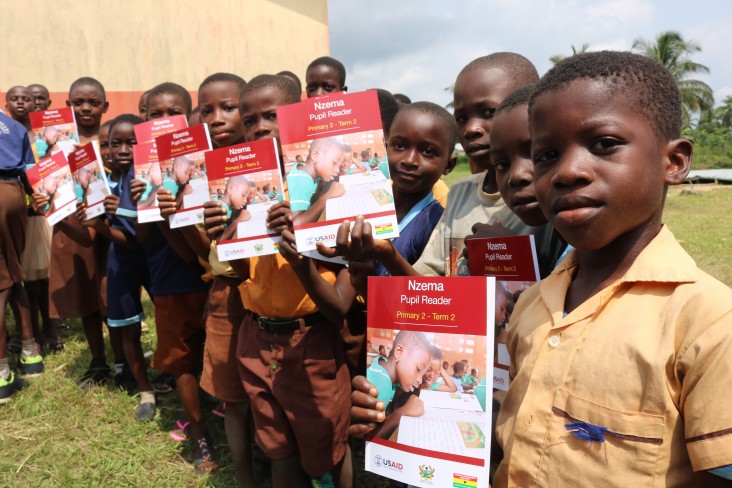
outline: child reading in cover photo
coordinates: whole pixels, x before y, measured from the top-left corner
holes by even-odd
[[[225,190],[223,195],[217,195],[217,200],[222,203],[227,218],[226,227],[219,239],[223,241],[232,239],[236,237],[238,223],[249,220],[251,216],[246,208],[251,188],[251,180],[245,175],[240,175],[229,178],[227,182]]]

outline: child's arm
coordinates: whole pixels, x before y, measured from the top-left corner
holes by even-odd
[[[293,213],[294,224],[301,224],[305,223],[316,222],[325,209],[326,201],[330,198],[335,198],[344,194],[345,190],[343,184],[334,181],[326,191],[306,210]]]
[[[170,246],[183,261],[190,264],[196,262],[196,254],[193,249],[189,246],[185,239],[181,239],[181,233],[175,229],[171,229],[169,223],[169,216],[175,212],[177,208],[176,199],[169,190],[164,189],[160,189],[157,196],[161,214],[164,220],[157,223],[160,230]],[[160,204],[161,200],[165,200],[165,206]],[[172,199],[172,207],[170,203],[167,199]]]
[[[205,259],[208,260],[208,254],[210,251],[211,242],[218,239],[226,227],[227,217],[226,213],[220,201],[208,201],[204,203],[204,225],[208,239],[207,241],[205,236],[201,236],[201,243],[197,244],[201,246],[204,242],[208,242],[207,246]],[[247,279],[249,275],[249,266],[250,262],[248,258],[229,261],[229,263],[237,275],[243,279]],[[277,207],[276,204],[273,208]]]
[[[89,220],[84,221],[82,225],[89,227],[98,233],[106,237],[115,243],[133,249],[138,248],[138,243],[132,236],[122,231],[111,226],[107,220],[100,217],[97,217]],[[111,215],[115,215],[119,202],[119,197],[110,194],[106,196],[104,202],[105,212]],[[85,211],[86,206],[82,203],[77,210],[77,214]]]
[[[437,388],[436,387],[436,391],[440,391],[453,392],[457,391],[457,387],[450,376],[444,368],[441,368],[440,374],[444,381],[444,383]]]
[[[194,226],[186,226],[178,229],[178,234],[183,236],[184,240],[197,256],[208,262],[208,259],[211,241]],[[176,199],[170,191],[162,189],[158,193],[158,202],[161,214],[164,219],[168,220],[169,216],[178,209]]]
[[[424,414],[424,405],[421,399],[415,395],[410,395],[404,405],[396,409],[386,416],[386,420],[372,432],[372,435],[381,438],[389,438],[399,425],[402,416],[418,417]]]

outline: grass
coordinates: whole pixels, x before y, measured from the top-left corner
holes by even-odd
[[[191,465],[189,447],[170,440],[168,434],[181,412],[175,394],[159,397],[159,411],[154,422],[139,425],[132,415],[138,400],[108,387],[99,387],[87,392],[80,391],[75,383],[86,368],[90,359],[79,321],[73,320],[69,331],[63,335],[67,350],[46,358],[46,374],[31,381],[30,386],[0,409],[0,444],[3,454],[0,458],[0,486],[93,486],[115,487],[132,486],[219,487],[235,485],[233,470],[226,446],[222,419],[209,414],[213,405],[205,405],[207,425],[218,448],[222,469],[208,476],[195,475]],[[732,208],[732,186],[696,186],[699,196],[682,194],[689,186],[669,191],[664,219],[682,244],[695,259],[700,267],[727,284],[732,286],[732,223],[722,211]],[[358,460],[358,486],[387,487],[385,479],[362,471],[363,460]],[[143,334],[143,347],[151,352],[155,346],[154,321],[149,318],[150,332]],[[452,181],[468,174],[467,166],[459,166],[450,177]],[[150,301],[146,303],[148,318],[152,317]],[[267,480],[260,480],[257,486],[267,486]]]

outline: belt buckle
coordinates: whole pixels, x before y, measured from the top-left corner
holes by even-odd
[[[257,321],[258,325],[261,330],[268,330],[267,323],[268,325],[269,318],[260,316],[258,318],[257,316]]]

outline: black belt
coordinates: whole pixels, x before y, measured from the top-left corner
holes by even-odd
[[[14,181],[20,183],[21,181],[19,176],[10,176],[0,175],[0,180],[7,181]]]
[[[280,333],[293,332],[300,328],[300,321],[302,320],[305,326],[312,326],[326,321],[325,317],[319,312],[317,312],[312,314],[301,317],[288,319],[279,319],[259,316],[258,314],[253,314],[254,321],[257,323],[260,329],[273,333]]]

